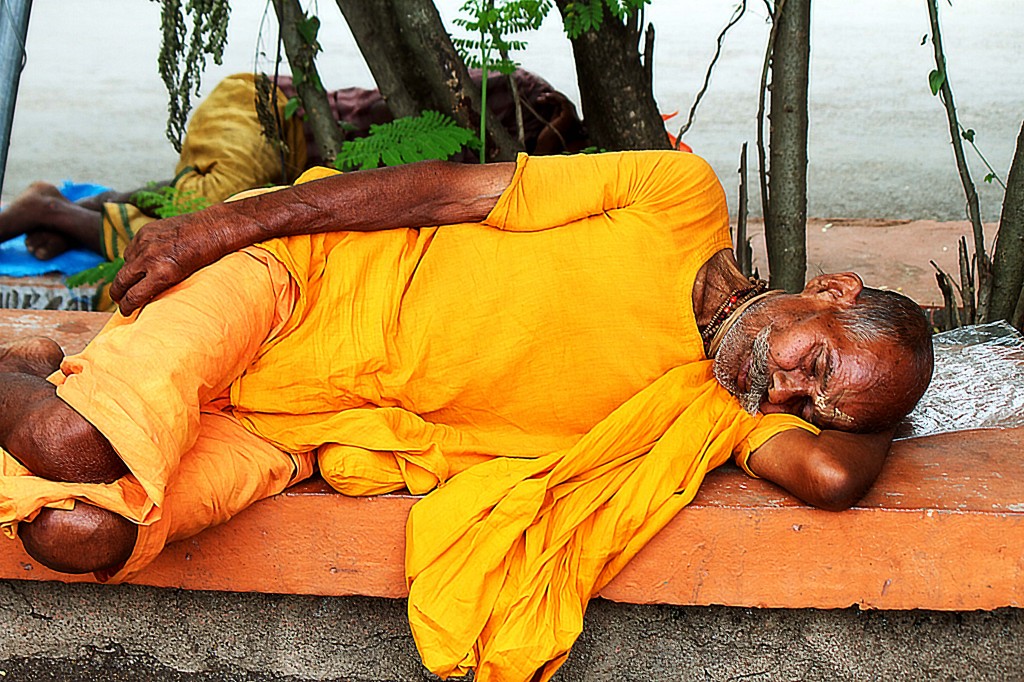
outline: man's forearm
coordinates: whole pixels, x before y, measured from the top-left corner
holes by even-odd
[[[514,171],[513,163],[474,165],[441,162],[426,162],[418,164],[338,175],[210,208],[204,219],[204,231],[222,232],[226,241],[218,247],[230,251],[273,238],[333,231],[373,231],[482,221],[487,216],[510,181]]]

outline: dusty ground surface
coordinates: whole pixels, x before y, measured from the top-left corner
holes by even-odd
[[[859,273],[868,286],[893,289],[909,296],[925,307],[942,305],[942,296],[937,286],[932,261],[949,273],[958,272],[957,243],[961,236],[967,236],[969,249],[973,243],[970,224],[966,222],[942,222],[927,220],[813,219],[808,221],[807,244],[807,276],[851,270]],[[767,272],[767,259],[764,249],[763,225],[758,221],[751,221],[748,228],[754,253],[754,265],[763,277]],[[986,227],[986,248],[990,250],[997,226],[989,223]]]

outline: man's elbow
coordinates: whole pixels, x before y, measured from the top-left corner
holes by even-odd
[[[816,507],[831,511],[842,511],[851,507],[864,496],[874,479],[865,476],[865,472],[856,470],[823,453],[817,457],[810,475],[810,495],[804,500]]]

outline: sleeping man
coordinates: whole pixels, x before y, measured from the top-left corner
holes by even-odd
[[[477,680],[549,679],[580,631],[586,603],[694,494],[706,472],[732,458],[749,473],[774,482],[813,505],[838,511],[857,501],[879,474],[895,426],[923,394],[933,367],[929,327],[919,307],[898,293],[868,289],[854,273],[816,276],[799,295],[768,291],[741,275],[732,256],[724,192],[706,162],[682,152],[635,152],[599,155],[532,157],[481,166],[434,162],[326,177],[149,225],[138,233],[111,291],[121,310],[82,353],[62,359],[59,348],[41,339],[12,345],[0,360],[0,444],[5,449],[0,487],[0,522],[39,562],[62,572],[95,572],[100,579],[120,581],[136,573],[169,542],[200,532],[319,470],[341,493],[363,495],[406,489],[424,496],[410,516],[406,559],[410,622],[426,666],[443,677],[476,668]]]

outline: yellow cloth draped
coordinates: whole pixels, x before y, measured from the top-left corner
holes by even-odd
[[[210,203],[217,203],[243,190],[292,181],[306,165],[306,145],[301,120],[297,117],[285,119],[283,111],[288,98],[278,90],[276,100],[278,119],[284,127],[285,147],[280,150],[265,139],[256,109],[256,89],[253,74],[242,73],[230,76],[221,81],[196,108],[189,122],[174,177],[171,183],[183,198],[204,198]],[[110,260],[120,257],[138,229],[155,219],[131,204],[107,203],[103,208],[101,243],[103,254]]]
[[[569,447],[605,416],[671,368],[704,358],[693,315],[692,290],[697,271],[715,252],[730,246],[724,194],[708,164],[693,155],[668,151],[569,157],[520,157],[512,181],[484,223],[371,233],[340,232],[273,240],[259,245],[287,268],[299,288],[296,307],[283,333],[268,342],[249,370],[232,386],[231,401],[246,425],[287,452],[330,443],[394,455],[390,475],[425,436],[443,453],[532,457]],[[321,452],[321,468],[327,480],[354,455],[351,447],[339,458]],[[360,494],[358,484],[347,474],[343,493]],[[436,470],[433,485],[447,477],[443,469]],[[367,456],[367,467],[388,457]],[[407,480],[412,489],[422,490],[420,481]]]
[[[580,630],[586,602],[654,533],[691,500],[705,473],[734,454],[744,465],[750,450],[781,430],[811,427],[788,415],[752,418],[713,380],[692,315],[692,285],[698,269],[715,252],[730,245],[722,190],[704,161],[685,154],[643,153],[584,157],[519,157],[514,177],[485,223],[490,229],[469,225],[375,234],[317,235],[262,244],[291,271],[301,290],[291,326],[232,387],[232,400],[247,426],[285,450],[317,446],[324,479],[346,494],[376,494],[406,487],[417,494],[435,490],[414,507],[408,531],[409,616],[424,663],[442,677],[476,668],[479,680],[527,680],[540,668],[546,678],[558,667]],[[272,403],[276,412],[253,409]]]
[[[590,597],[611,580],[642,546],[693,499],[707,472],[727,461],[735,448],[744,461],[752,447],[785,429],[807,426],[789,415],[751,416],[740,410],[713,378],[710,360],[675,368],[628,401],[569,449],[531,460],[496,459],[467,470],[413,506],[407,528],[406,572],[410,587],[408,611],[411,627],[425,665],[438,676],[462,675],[475,668],[477,682],[548,680],[564,661],[583,624],[583,616]],[[761,421],[757,444],[747,439]]]

